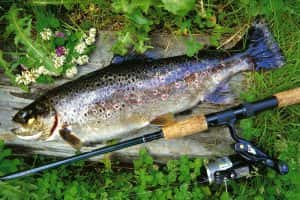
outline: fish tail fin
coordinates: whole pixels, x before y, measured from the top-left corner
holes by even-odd
[[[278,45],[271,34],[271,33],[265,23],[261,22],[255,22],[249,32],[248,36],[250,44],[249,45],[249,49],[247,50],[247,54],[254,60],[255,64],[255,68],[256,70],[265,69],[269,69],[278,68],[284,65],[285,61],[284,57]]]

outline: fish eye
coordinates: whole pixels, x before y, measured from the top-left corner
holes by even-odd
[[[29,113],[30,112],[23,111],[19,113],[19,117],[24,119],[27,118],[27,117]]]
[[[20,111],[13,117],[13,121],[20,123],[27,123],[27,121],[29,117],[29,113],[26,111]]]

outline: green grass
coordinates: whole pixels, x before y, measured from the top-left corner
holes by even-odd
[[[268,169],[266,177],[258,177],[242,184],[242,187],[234,187],[235,194],[237,198],[242,196],[252,198],[256,196],[259,199],[299,199],[300,186],[298,181],[300,177],[299,170],[299,165],[300,117],[300,105],[296,105],[285,108],[275,109],[261,114],[254,118],[243,121],[241,127],[248,138],[254,140],[270,154],[280,159],[284,160],[289,164],[290,170],[289,174],[285,176],[278,176]],[[272,31],[282,50],[286,58],[286,65],[280,69],[265,73],[257,73],[251,74],[251,80],[248,91],[241,96],[246,100],[251,101],[269,96],[277,92],[292,88],[299,87],[300,83],[300,42],[300,28],[299,24],[300,20],[300,14],[299,16],[300,6],[299,1],[283,1],[263,1],[255,6],[250,6],[246,8],[244,13],[264,14],[272,29]]]
[[[300,137],[300,105],[296,105],[285,108],[276,109],[262,113],[255,117],[241,121],[241,134],[245,137],[254,141],[271,155],[287,162],[291,168],[287,176],[279,176],[274,171],[267,169],[256,177],[228,183],[228,194],[225,190],[225,186],[202,186],[195,178],[202,163],[201,159],[191,160],[184,157],[178,160],[171,161],[165,166],[159,167],[153,163],[153,159],[143,150],[138,160],[134,161],[132,166],[121,166],[106,159],[105,167],[100,163],[82,163],[50,171],[41,175],[0,184],[0,197],[4,199],[93,199],[208,199],[257,199],[300,199],[300,175],[299,171],[300,163],[299,145]],[[225,5],[217,14],[220,25],[226,27],[241,26],[252,21],[256,15],[264,15],[286,58],[286,65],[280,69],[262,73],[258,72],[249,74],[249,89],[240,96],[244,101],[253,101],[267,97],[277,92],[300,86],[300,0],[268,0],[260,1],[240,0],[238,1],[203,1],[212,5]],[[9,152],[1,150],[0,173],[6,173],[18,169],[31,166],[29,161],[13,161],[8,159]],[[37,159],[36,165],[49,161]],[[111,15],[109,17],[118,19],[119,15]],[[175,31],[176,23],[171,30]]]

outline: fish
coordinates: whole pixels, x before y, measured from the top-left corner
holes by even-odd
[[[39,97],[33,102],[17,112],[12,119],[18,126],[12,130],[19,138],[27,140],[40,140],[45,141],[62,140],[68,143],[74,148],[79,149],[83,146],[88,146],[95,143],[120,138],[129,133],[142,128],[150,124],[156,124],[169,122],[173,120],[172,115],[187,110],[204,101],[209,97],[216,94],[216,91],[236,74],[247,71],[275,69],[284,65],[285,59],[278,45],[272,36],[266,24],[258,22],[253,24],[248,33],[248,47],[243,51],[236,52],[231,55],[217,54],[213,56],[193,57],[180,56],[160,59],[136,60],[129,60],[112,64],[103,69],[87,74],[48,91]]]

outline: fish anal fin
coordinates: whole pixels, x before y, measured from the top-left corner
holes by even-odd
[[[207,103],[218,104],[230,104],[234,102],[235,98],[235,96],[232,91],[228,83],[221,83],[213,92],[205,96],[204,101],[209,102]]]
[[[176,121],[173,113],[168,113],[161,115],[156,118],[149,123],[155,125],[160,126],[164,126],[169,125],[175,122]]]
[[[77,150],[79,150],[81,148],[82,144],[81,140],[73,133],[72,132],[70,129],[66,128],[63,128],[59,130],[59,133],[62,139],[68,143],[74,148]]]

